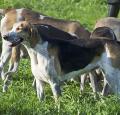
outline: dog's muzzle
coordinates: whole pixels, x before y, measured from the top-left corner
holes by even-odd
[[[16,35],[17,34],[11,33],[7,33],[9,34],[3,35],[3,39],[10,42],[11,44],[8,46],[13,47],[20,44],[23,40],[23,38]]]

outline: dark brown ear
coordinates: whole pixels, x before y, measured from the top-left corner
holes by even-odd
[[[117,40],[116,36],[114,32],[111,28],[107,27],[99,27],[95,29],[91,34],[90,38],[101,37],[103,37],[114,40]]]
[[[22,21],[19,27],[25,31],[29,31],[30,30],[30,26],[31,24],[26,21]]]
[[[30,26],[31,37],[33,38],[37,38],[38,36],[38,32],[36,27],[35,26],[30,24],[29,28]]]

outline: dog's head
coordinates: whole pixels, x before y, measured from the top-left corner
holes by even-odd
[[[107,27],[103,26],[105,27],[99,27],[97,28],[91,33],[90,38],[94,38],[98,37],[102,39],[104,36],[104,40],[106,37],[106,39],[117,40],[116,36],[114,32],[111,28]]]
[[[13,26],[12,30],[5,35],[4,34],[3,38],[11,43],[10,46],[11,47],[13,47],[20,44],[22,42],[29,43],[34,41],[31,39],[36,38],[34,37],[38,34],[36,32],[38,31],[34,28],[35,27],[28,22],[26,21],[20,21],[22,22],[15,23]]]

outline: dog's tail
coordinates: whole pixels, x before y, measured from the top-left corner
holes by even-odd
[[[58,78],[60,78],[60,82],[67,81],[65,80],[70,80],[72,78],[78,77],[79,75],[79,77],[85,73],[88,73],[92,71],[90,70],[98,69],[99,67],[99,66],[95,64],[91,64],[82,69],[70,72],[69,73],[64,75],[60,77]]]

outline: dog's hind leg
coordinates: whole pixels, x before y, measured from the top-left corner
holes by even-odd
[[[36,89],[36,79],[34,78],[33,80],[32,87]]]
[[[38,98],[41,102],[44,98],[44,89],[43,88],[44,82],[38,79],[34,80],[36,81],[36,85],[37,95]]]
[[[12,74],[16,72],[18,67],[18,63],[14,63],[14,65],[12,64],[9,65],[8,73],[7,71],[4,75],[5,80],[4,78],[4,82],[3,87],[3,92],[6,92],[8,88],[9,84],[10,85],[12,81]]]
[[[10,62],[8,72],[7,71],[4,75],[5,80],[4,78],[3,92],[6,92],[8,88],[9,84],[10,85],[12,81],[12,74],[16,72],[17,71],[20,59],[20,47],[16,47],[12,49],[12,53]]]
[[[86,81],[87,74],[84,74],[80,76],[80,92],[83,92],[85,84],[85,79]]]
[[[99,92],[99,88],[97,80],[97,73],[96,75],[95,71],[91,71],[89,74],[90,78],[91,86],[94,93]]]
[[[109,89],[110,86],[108,84],[106,79],[104,77],[104,84],[103,88],[102,93],[103,96],[107,96],[109,92],[110,88]]]
[[[55,100],[56,103],[58,98],[61,94],[61,91],[59,82],[54,81],[50,81],[50,83],[49,83],[52,90],[53,95]]]
[[[3,74],[4,72],[3,68],[4,70],[4,67],[5,65],[9,59],[11,55],[12,48],[10,46],[9,48],[8,42],[7,42],[3,40],[2,46],[2,50],[0,58],[0,74],[3,80],[5,78],[1,75],[2,71],[3,71]]]

